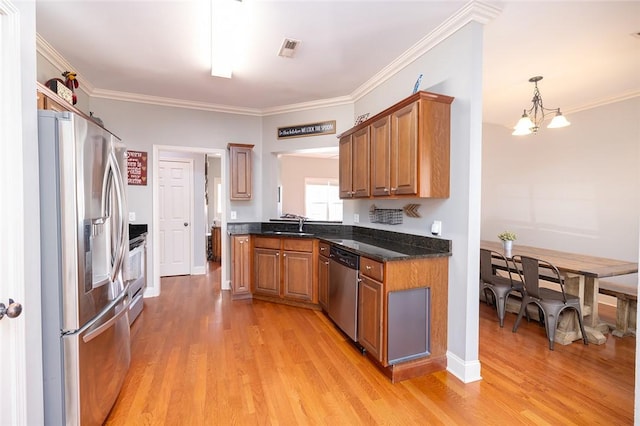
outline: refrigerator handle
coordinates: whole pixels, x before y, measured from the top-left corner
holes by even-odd
[[[117,299],[109,305],[107,310],[109,310],[124,300],[127,302],[118,313],[101,325],[86,334],[82,337],[83,341],[87,343],[97,337],[109,328],[121,317],[129,311],[129,306],[130,300],[126,300],[128,297],[128,284],[127,287]],[[94,325],[102,316],[98,315],[94,320],[88,323],[77,332],[80,333]]]
[[[125,190],[121,172],[115,153],[112,151],[110,156],[110,160],[112,172],[112,176],[116,193],[119,223],[118,242],[114,265],[112,271],[111,281],[116,282],[118,275],[122,268],[126,254],[127,243],[125,240],[127,222],[125,218],[125,199],[124,190]]]

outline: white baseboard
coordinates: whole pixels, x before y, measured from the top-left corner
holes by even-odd
[[[206,274],[206,268],[207,267],[203,266],[192,267],[192,274],[190,275],[202,275]]]
[[[481,366],[479,360],[475,360],[470,362],[466,362],[449,351],[447,353],[447,371],[451,373],[465,383],[467,383],[482,380],[481,373]]]
[[[159,296],[160,293],[158,289],[153,287],[147,287],[144,292],[143,297],[146,298],[155,297]]]
[[[221,290],[231,290],[231,281],[229,280],[225,280],[227,281],[222,281],[221,288]]]

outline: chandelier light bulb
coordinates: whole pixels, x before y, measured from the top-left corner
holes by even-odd
[[[566,127],[570,125],[570,123],[566,118],[560,111],[560,109],[558,109],[555,116],[547,127],[548,128],[559,128]]]
[[[532,128],[536,127],[527,114],[525,109],[522,116],[514,128],[512,135],[527,135],[532,133]]]
[[[527,135],[532,133],[536,134],[547,116],[553,112],[555,114],[547,128],[559,128],[569,126],[570,122],[562,114],[559,108],[544,108],[542,97],[538,88],[538,82],[542,80],[542,76],[530,77],[529,82],[534,83],[534,92],[532,100],[532,106],[528,109],[524,109],[522,116],[514,128],[512,135]]]

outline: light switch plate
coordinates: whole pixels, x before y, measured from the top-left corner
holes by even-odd
[[[354,223],[359,223],[359,214],[355,213],[357,214],[354,214],[354,218],[353,219]]]
[[[237,219],[237,213],[236,211],[232,211],[231,210],[230,215],[231,220],[233,220]]]
[[[136,219],[136,213],[134,212],[129,212],[129,222],[134,222]]]

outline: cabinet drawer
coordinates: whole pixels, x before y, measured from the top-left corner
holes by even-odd
[[[268,248],[278,250],[280,249],[280,238],[260,237],[255,237],[254,242],[254,247],[261,248]]]
[[[330,245],[326,243],[322,242],[320,242],[319,245],[319,255],[326,257],[329,257],[330,247]]]
[[[313,252],[313,239],[308,239],[290,238],[288,239],[283,239],[283,249],[286,251]]]
[[[378,281],[382,282],[384,275],[384,264],[365,257],[360,257],[360,272],[364,275],[372,278]]]

